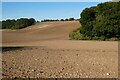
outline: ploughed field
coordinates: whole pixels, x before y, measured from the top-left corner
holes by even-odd
[[[17,78],[15,77],[22,78],[117,78],[118,76],[118,42],[114,41],[85,41],[69,40],[69,33],[80,26],[79,22],[77,21],[71,21],[63,22],[65,21],[61,22],[44,22],[19,30],[1,30],[2,32],[2,41],[3,39],[2,45],[3,49],[2,56],[2,74],[4,78]]]
[[[66,22],[66,21],[64,22],[44,22],[36,24],[37,25],[30,26],[26,28],[19,30],[11,30],[13,31],[9,30],[3,30],[3,38],[2,36],[3,40],[3,43],[18,43],[23,42],[21,43],[26,42],[32,42],[36,41],[51,40],[68,40],[69,38],[69,33],[81,25],[79,23],[78,21],[70,21]]]

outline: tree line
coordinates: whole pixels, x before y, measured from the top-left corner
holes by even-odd
[[[120,2],[104,2],[106,3],[101,3],[96,6],[84,9],[81,14],[81,16],[80,20],[79,20],[82,26],[76,30],[74,30],[74,31],[70,33],[70,39],[85,40],[93,40],[91,39],[96,40],[120,40]]]
[[[0,20],[0,24],[2,24],[2,26],[0,26],[1,29],[21,29],[32,25],[36,23],[39,23],[40,21],[37,21],[33,18],[28,18],[30,19],[26,18],[21,18],[16,20],[14,19],[9,19],[1,21]],[[60,19],[62,20],[56,19],[57,20],[51,19],[47,19],[41,20],[41,22],[46,22],[59,21],[72,21],[77,20],[79,19],[69,18],[67,19]]]
[[[0,21],[0,30],[2,27],[2,21]]]
[[[3,20],[2,23],[2,29],[20,29],[24,28],[28,26],[30,26],[34,24],[35,24],[36,20],[33,18],[27,19],[29,18],[22,18],[15,20],[16,19],[9,20],[11,19]]]
[[[61,20],[57,19],[46,19],[40,21],[42,22],[46,22],[59,21],[74,21],[79,19],[69,18],[65,18],[67,19],[59,19]]]

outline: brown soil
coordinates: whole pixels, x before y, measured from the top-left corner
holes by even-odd
[[[118,42],[114,41],[83,41],[69,40],[69,33],[73,30],[79,27],[80,25],[78,21],[70,21],[66,22],[46,22],[37,24],[26,28],[21,30],[14,31],[10,30],[6,30],[2,31],[3,33],[3,44],[2,61],[2,65],[3,77],[6,78],[13,78],[17,77],[28,78],[75,78],[117,78],[118,76]],[[44,27],[45,28],[40,28],[40,27]]]

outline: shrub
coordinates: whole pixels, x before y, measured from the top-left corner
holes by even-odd
[[[3,21],[2,22],[2,29],[21,29],[34,24],[36,22],[35,19],[31,18],[29,19],[25,18],[21,18],[16,20],[12,19],[14,20],[8,20],[10,19]]]
[[[105,36],[102,36],[101,35],[100,40],[105,41],[106,39],[106,37]]]
[[[77,36],[77,39],[91,40],[91,39],[95,40],[99,39],[100,40],[107,40],[109,39],[116,40],[120,39],[120,2],[107,2],[99,4],[97,6],[89,8],[87,8],[82,11],[80,20],[79,20],[81,24],[82,25],[80,29],[78,29],[72,33],[74,34],[71,36],[75,39],[76,39],[75,37]],[[82,34],[82,39],[81,37]],[[79,37],[81,38],[78,38]]]
[[[72,30],[74,31],[69,34],[70,39],[81,40],[85,37],[81,34],[80,33],[80,28],[79,28],[75,30]]]

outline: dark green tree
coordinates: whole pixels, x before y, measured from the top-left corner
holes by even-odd
[[[30,19],[26,18],[19,18],[21,19],[13,20],[15,19],[11,20],[10,19],[2,21],[2,29],[21,29],[34,24],[36,22],[35,19],[31,18]]]
[[[89,8],[87,8],[82,11],[80,20],[79,20],[82,26],[81,25],[80,29],[76,29],[80,31],[75,31],[78,32],[84,37],[78,38],[76,39],[84,39],[82,38],[86,39],[84,38],[89,39],[93,39],[108,40],[108,39],[110,40],[112,38],[120,39],[120,2],[104,2],[106,3],[97,4],[99,5]],[[74,33],[76,36],[75,32]]]

